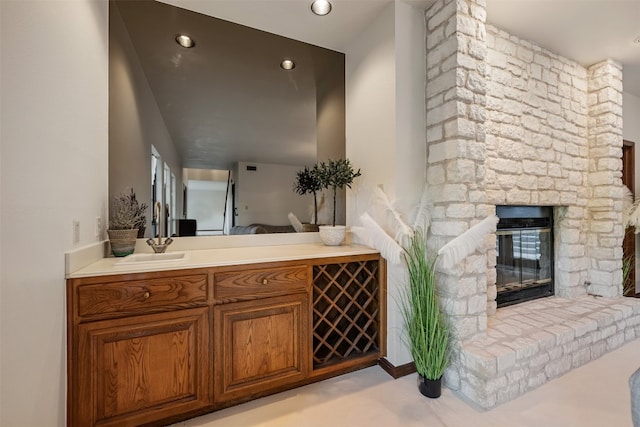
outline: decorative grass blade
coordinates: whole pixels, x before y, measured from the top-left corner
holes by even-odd
[[[625,229],[630,226],[634,226],[637,230],[639,224],[640,216],[638,212],[638,206],[640,203],[640,198],[634,202],[632,193],[626,185],[622,187],[624,192],[622,201],[623,203],[622,212],[622,216],[623,226]]]
[[[628,217],[626,221],[626,226],[634,226],[636,234],[640,232],[640,197],[633,204],[629,211]]]
[[[401,260],[401,255],[403,251],[402,247],[391,237],[365,212],[360,217],[361,222],[369,234],[372,246],[380,252],[382,256],[390,262],[395,264],[399,264]]]
[[[409,227],[403,219],[400,213],[393,205],[386,194],[381,188],[376,186],[374,189],[375,202],[380,205],[387,215],[391,215],[390,228],[394,235],[394,239],[401,244],[408,242],[408,239],[413,235],[413,231],[411,227]]]
[[[365,228],[360,226],[352,226],[348,229],[359,238],[363,244],[370,247],[374,247],[369,231]]]
[[[473,226],[459,236],[452,240],[441,248],[438,252],[438,257],[441,268],[450,269],[476,250],[479,245],[483,242],[486,235],[495,230],[499,220],[496,215],[492,215]]]
[[[304,228],[302,224],[295,215],[291,212],[288,214],[288,218],[291,224],[297,233],[298,232],[303,232]]]
[[[413,230],[417,230],[419,228],[423,229],[425,232],[429,229],[431,221],[430,215],[428,211],[429,204],[428,201],[428,194],[426,184],[421,197],[420,203],[416,209],[413,215]]]

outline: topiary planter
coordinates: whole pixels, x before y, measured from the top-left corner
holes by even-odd
[[[107,230],[109,238],[112,254],[116,257],[123,257],[131,254],[134,252],[138,233],[138,229],[113,230]]]
[[[339,246],[344,242],[346,234],[346,226],[342,225],[336,226],[319,226],[319,235],[324,244],[330,246]]]
[[[432,398],[438,398],[441,396],[441,392],[442,376],[436,380],[431,380],[426,378],[421,375],[418,375],[418,388],[421,394],[427,397]]]

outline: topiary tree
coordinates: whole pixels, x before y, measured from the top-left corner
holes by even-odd
[[[314,218],[313,223],[317,224],[318,211],[317,200],[317,192],[323,189],[320,179],[320,169],[318,164],[316,164],[311,168],[305,166],[305,168],[296,172],[296,180],[294,184],[294,190],[298,195],[313,194],[314,200]]]
[[[339,159],[334,161],[330,159],[327,163],[321,162],[318,168],[322,188],[332,189],[333,193],[333,216],[332,225],[335,226],[336,212],[336,195],[337,189],[344,189],[345,186],[351,188],[351,185],[356,177],[361,176],[360,169],[354,171],[348,159]]]

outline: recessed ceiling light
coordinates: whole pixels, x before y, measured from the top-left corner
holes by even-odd
[[[313,13],[319,16],[323,16],[328,14],[332,11],[332,7],[331,3],[327,0],[315,0],[311,5],[311,9]]]
[[[180,34],[175,37],[176,42],[181,45],[181,46],[186,48],[190,48],[195,46],[195,43],[193,39],[187,35],[181,34]]]
[[[295,68],[295,64],[292,60],[286,59],[280,63],[281,68],[285,70],[291,70]]]
[[[634,42],[636,45],[640,45],[640,36],[638,36],[634,41]]]

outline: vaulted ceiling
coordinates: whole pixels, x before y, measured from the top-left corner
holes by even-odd
[[[586,66],[604,59],[612,59],[624,64],[624,91],[640,97],[640,43],[634,43],[635,39],[640,38],[640,0],[486,0],[487,22],[522,38],[530,40],[550,50]],[[357,33],[363,29],[381,10],[394,0],[332,0],[333,10],[329,15],[319,18],[309,13],[310,0],[218,0],[212,1],[190,0],[162,0],[169,3],[324,47],[344,52],[345,48]],[[431,4],[436,0],[396,0],[425,7]]]
[[[345,52],[349,44],[392,0],[333,0],[333,13],[323,17],[314,16],[309,9],[310,0],[164,0],[160,2],[135,2],[124,0],[119,7],[137,50],[151,86],[155,86],[157,100],[172,135],[182,154],[185,167],[227,169],[234,159],[300,165],[312,163],[315,156],[315,80],[329,65],[323,63],[328,51]],[[587,66],[609,57],[623,64],[624,92],[640,96],[640,43],[633,43],[640,35],[640,0],[486,0],[487,22]],[[197,37],[197,49],[181,49],[168,36],[163,47],[157,47],[157,40],[181,28]],[[300,65],[292,72],[286,72],[278,67],[280,59],[288,56],[296,57]],[[435,0],[406,0],[425,9]],[[242,55],[252,62],[240,63],[239,59],[225,60],[225,55]],[[180,81],[169,79],[178,68],[187,72]],[[143,3],[152,3],[154,12],[138,7]],[[201,55],[204,48],[219,55]],[[296,149],[287,148],[290,142],[295,142]],[[214,75],[222,78],[205,83]],[[162,67],[154,69],[153,63],[162,63]],[[170,8],[166,5],[174,5],[187,10]],[[216,141],[227,141],[233,144],[217,144]],[[241,26],[249,26],[263,31],[248,29]]]

